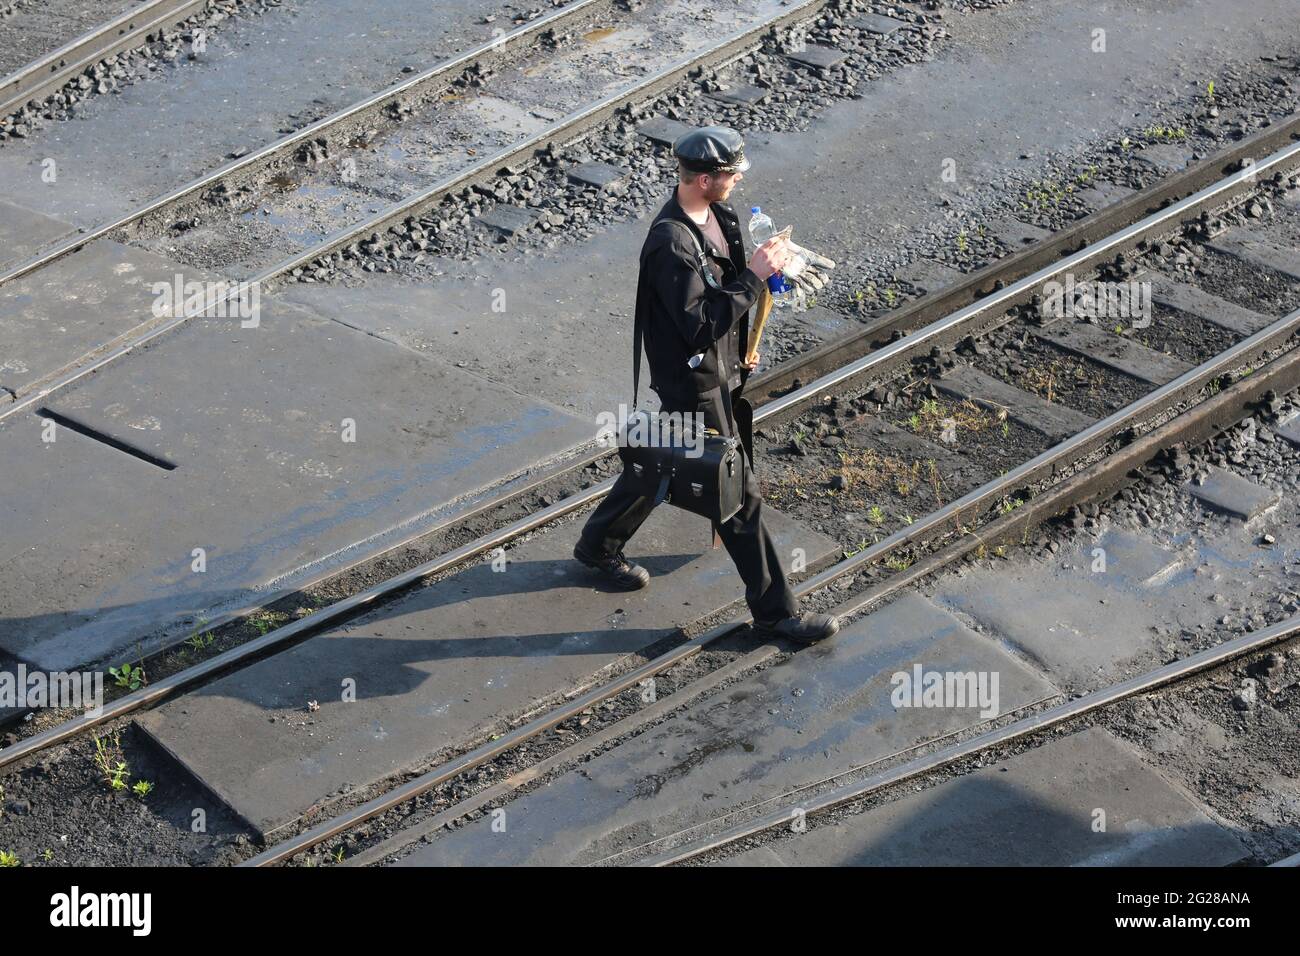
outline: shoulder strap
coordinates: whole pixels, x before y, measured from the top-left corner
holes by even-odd
[[[671,219],[663,219],[653,225],[651,231],[667,226],[674,227],[688,236],[695,250],[697,263],[705,282],[709,287],[720,291],[722,287],[709,266],[706,255],[694,231],[682,223]],[[644,331],[641,320],[641,311],[638,307],[634,312],[633,371],[634,393],[632,406],[634,413],[638,406],[639,382]],[[724,365],[720,356],[717,369],[723,405],[735,435],[736,429],[731,407],[729,390],[723,370]]]

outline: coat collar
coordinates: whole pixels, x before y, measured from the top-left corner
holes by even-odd
[[[677,196],[677,189],[675,185],[667,202],[656,217],[656,221],[667,218],[679,221],[691,228],[706,249],[712,248],[703,235],[701,228],[685,211],[681,206]],[[738,218],[729,204],[724,202],[711,203],[711,208],[718,219],[724,235],[729,241],[733,239],[732,232],[738,230]],[[730,259],[731,254],[729,249],[721,249],[716,252],[721,258]]]

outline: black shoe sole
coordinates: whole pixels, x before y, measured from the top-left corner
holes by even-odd
[[[610,585],[620,590],[627,591],[633,591],[640,590],[648,586],[651,578],[647,572],[644,578],[637,577],[630,579],[618,577],[582,555],[575,548],[574,557],[579,563],[596,572]]]
[[[790,640],[796,643],[807,645],[815,644],[835,636],[840,630],[837,619],[832,624],[828,631],[819,635],[807,637],[789,634],[777,629],[776,625],[769,625],[755,621],[752,626],[761,633]]]

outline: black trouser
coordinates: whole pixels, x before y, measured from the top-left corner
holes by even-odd
[[[798,614],[798,603],[785,576],[780,555],[763,519],[762,499],[751,461],[746,473],[745,502],[739,512],[719,527],[719,535],[728,551],[746,587],[746,601],[756,620],[770,623]],[[608,556],[622,551],[626,543],[654,509],[654,499],[643,494],[622,474],[607,496],[589,518],[581,534],[581,547],[590,554]],[[698,410],[704,413],[705,425],[725,435],[732,434],[727,419],[720,413],[719,390],[714,390],[701,399]]]

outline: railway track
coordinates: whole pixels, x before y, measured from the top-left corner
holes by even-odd
[[[858,780],[828,787],[854,774],[851,770],[830,780],[811,783],[797,791],[776,796],[691,828],[705,836],[696,836],[690,831],[672,834],[598,861],[598,865],[633,864],[655,866],[679,865],[715,854],[760,835],[790,827],[793,821],[824,813],[965,761],[977,759],[1011,743],[1046,732],[1133,697],[1181,682],[1211,669],[1227,665],[1293,638],[1300,630],[1300,619],[1292,618],[1110,686],[1035,711],[957,742],[931,741],[895,755],[894,765]],[[610,742],[640,731],[647,725],[765,664],[777,651],[767,645],[757,649],[685,690],[590,738],[584,740],[449,807],[344,861],[346,866],[376,865],[508,798],[554,772],[572,769]],[[269,852],[248,862],[253,866],[286,860],[286,856]],[[853,614],[861,610],[861,602],[848,602],[840,613]],[[725,825],[731,818],[749,815],[742,823]],[[856,769],[858,775],[887,759]],[[1295,866],[1294,857],[1272,865]]]
[[[85,230],[0,273],[0,286],[36,271],[99,239],[125,232],[147,217],[175,218],[184,201],[211,190],[233,191],[252,181],[265,185],[267,180],[294,167],[294,152],[318,140],[343,144],[363,131],[366,125],[404,98],[425,102],[446,95],[453,86],[464,81],[465,73],[485,73],[536,48],[552,30],[570,31],[608,15],[615,5],[613,0],[578,0],[407,78],[270,143],[253,150],[136,207],[124,215]]]
[[[609,5],[574,3],[480,48],[430,70],[235,161],[82,236],[64,240],[0,276],[0,283],[36,276],[111,235],[124,235],[148,218],[171,218],[185,202],[235,182],[268,181],[281,173],[299,148],[323,140],[346,141],[363,125],[405,99],[437,102],[453,82],[470,73],[479,74],[537,47],[549,34],[604,20]],[[985,296],[980,303],[986,314],[996,314],[998,304],[1014,304],[1001,295],[987,298],[995,284],[1013,281],[1102,235],[1108,235],[1161,205],[1187,196],[1245,157],[1259,156],[1295,139],[1290,124],[1267,131],[1225,155],[1172,178],[1158,189],[1089,218],[1043,244],[971,276],[951,288],[922,299],[842,342],[826,347],[757,379],[753,389],[775,397],[788,392],[795,378],[811,379],[907,329],[914,329]],[[250,281],[255,285],[267,284],[325,256],[339,256],[338,248],[363,236],[379,236],[390,223],[403,222],[440,199],[501,180],[502,169],[519,169],[536,162],[540,145],[552,156],[555,146],[589,134],[613,112],[647,100],[691,74],[740,57],[770,32],[816,15],[821,4],[806,4],[782,11],[776,19],[749,26],[705,50],[572,113],[525,140],[461,168],[444,179],[255,274]],[[142,352],[196,317],[188,310],[174,318],[145,321],[67,362],[51,375],[33,377],[0,394],[0,422],[46,407],[71,385],[88,382],[126,356]],[[512,482],[513,500],[544,484],[593,465],[602,456],[579,449],[535,481],[525,479]],[[374,562],[411,542],[409,537],[396,545],[386,542],[379,550],[359,542],[348,549]],[[965,335],[979,330],[964,319],[936,332],[931,347],[947,345],[948,332]],[[244,617],[271,602],[206,615],[218,624]],[[493,506],[490,499],[484,507],[470,507],[460,520],[480,517]],[[311,586],[324,576],[299,576],[294,585]],[[1229,202],[1231,190],[1245,188],[1238,182],[1227,187],[1221,199]],[[1077,269],[1089,264],[1074,258]]]
[[[859,399],[866,384],[886,383],[916,366],[923,355],[1022,321],[1010,311],[1025,308],[1045,282],[1068,271],[1085,273],[1185,225],[1205,212],[1238,202],[1263,180],[1294,167],[1296,124],[1288,122],[1034,246],[906,308],[849,339],[782,365],[750,386],[766,397],[759,425],[774,432],[832,396]],[[1021,517],[1049,514],[1075,500],[1046,492],[1052,475],[1066,473],[1126,442],[1126,433],[1159,420],[1167,409],[1192,403],[1227,371],[1279,351],[1294,329],[1292,316],[1243,335],[1232,348],[1168,379],[1144,399],[1099,420],[1025,463],[839,564],[821,571],[802,590],[809,593],[903,553],[923,556],[970,527],[970,515],[1022,494],[1044,507],[1019,509]],[[167,218],[211,187],[274,178],[298,148],[324,135],[344,139],[405,96],[436,100],[465,71],[531,50],[550,27],[578,23],[560,17],[603,16],[607,5],[578,3],[552,14],[545,29],[537,22],[486,48],[436,68],[279,141],[85,235],[64,242],[0,277],[1,283],[37,273],[97,239],[127,233],[150,217]],[[362,613],[413,584],[454,570],[595,501],[609,488],[607,481],[485,535],[344,601],[117,701],[97,720],[75,721],[0,752],[0,763],[6,766],[89,729],[151,706]],[[570,114],[529,138],[446,176],[437,183],[254,273],[254,281],[272,282],[411,217],[464,190],[498,181],[501,168],[523,169],[541,150],[587,135],[617,111],[658,95],[701,67],[721,65],[751,49],[777,20],[736,33],[707,51]],[[581,710],[565,708],[519,726],[519,733],[462,754],[413,785],[349,815],[345,825],[272,851],[279,861],[481,764],[508,749],[498,744],[523,742]],[[517,507],[547,483],[572,484],[610,453],[579,450],[574,458],[486,499],[433,530],[452,534],[460,522]],[[24,392],[0,416],[16,415],[148,344],[195,316],[187,315],[79,361],[64,378]],[[1179,441],[1191,440],[1202,429],[1221,425],[1268,391],[1289,388],[1290,366],[1273,364],[1202,413],[1183,416]],[[683,661],[735,628],[734,624],[709,633],[577,698],[588,706]],[[785,25],[816,13],[822,4],[804,4],[778,18]],[[211,626],[246,618],[267,607],[268,602],[227,614]],[[929,384],[957,389],[973,401],[981,397],[937,374]],[[423,532],[364,560],[373,561],[430,534]],[[1109,471],[1087,493],[1119,480],[1120,471]],[[1158,443],[1139,442],[1126,446],[1152,454]],[[1253,170],[1237,170],[1245,158],[1257,161]],[[1140,454],[1118,460],[1141,463]],[[306,583],[327,581],[325,573]],[[795,388],[796,379],[813,383]]]
[[[1172,377],[1127,406],[1052,445],[1037,456],[856,554],[821,570],[798,589],[810,595],[901,553],[912,555],[914,563],[841,607],[841,613],[856,614],[976,549],[1006,539],[1076,503],[1108,493],[1162,448],[1206,437],[1237,418],[1267,394],[1294,388],[1296,361],[1285,349],[1300,322],[1300,313],[1293,312],[1242,337],[1229,348]],[[763,404],[757,422],[766,431],[827,401],[833,395],[859,395],[868,387],[897,377],[938,344],[947,344],[1021,320],[1006,311],[1026,303],[1043,284],[1071,270],[1084,271],[1197,220],[1203,212],[1240,200],[1263,177],[1294,168],[1300,147],[1288,146],[1172,205],[1049,266],[1013,281],[1014,270],[1024,264],[1009,260],[1007,274],[982,277],[1003,288],[880,349],[823,374],[808,385]],[[9,765],[88,729],[147,707],[358,614],[413,583],[465,564],[599,498],[610,487],[607,481],[443,555],[404,574],[109,705],[98,719],[83,718],[37,735],[0,752],[0,765]],[[553,708],[393,789],[272,848],[250,862],[257,864],[280,862],[453,779],[593,706],[681,663],[746,622],[743,617],[710,630]],[[1207,398],[1205,393],[1228,372],[1269,359],[1254,374]],[[1006,513],[997,504],[1020,499],[1027,503]],[[913,307],[919,315],[932,306],[923,299]],[[1135,197],[1129,211],[1152,201]],[[804,368],[816,368],[817,356],[808,356]],[[751,654],[739,671],[759,660]],[[779,368],[773,378],[792,374]]]
[[[0,80],[0,117],[6,116],[30,103],[39,102],[74,81],[89,68],[121,52],[134,49],[144,44],[151,35],[171,29],[205,8],[210,0],[132,0],[117,5],[125,8],[117,15],[13,71]]]
[[[318,240],[297,241],[295,252],[275,258],[276,246],[269,246],[238,281],[262,290],[292,273],[433,208],[441,201],[536,165],[539,152],[557,150],[576,141],[627,107],[650,100],[697,71],[713,70],[755,49],[766,35],[816,16],[827,0],[804,0],[771,16],[764,17],[595,100],[486,155],[432,162],[435,171],[447,173],[430,183],[427,171],[403,184],[386,184],[383,188],[411,194],[362,217],[345,216],[347,224]],[[183,202],[216,191],[238,192],[248,181],[266,182],[289,167],[304,172],[291,158],[303,147],[328,148],[329,142],[350,143],[385,110],[408,112],[423,104],[429,114],[424,119],[432,129],[452,121],[436,106],[458,80],[490,72],[504,61],[518,59],[559,31],[571,31],[611,15],[613,0],[579,0],[237,159],[136,208],[125,215],[67,239],[0,274],[0,286],[34,274],[95,242],[119,235],[129,239],[145,220],[167,222],[184,210]],[[0,422],[29,409],[53,394],[158,339],[199,315],[216,313],[242,293],[234,283],[227,293],[160,323],[146,318],[128,331],[13,389],[13,403],[0,408]],[[332,164],[325,179],[334,189],[347,188]],[[219,227],[208,245],[222,249],[229,241]],[[358,208],[374,198],[358,183]],[[295,184],[297,189],[326,188],[325,182]],[[415,121],[407,116],[401,123],[409,130]],[[148,302],[141,302],[141,315],[146,316]]]

